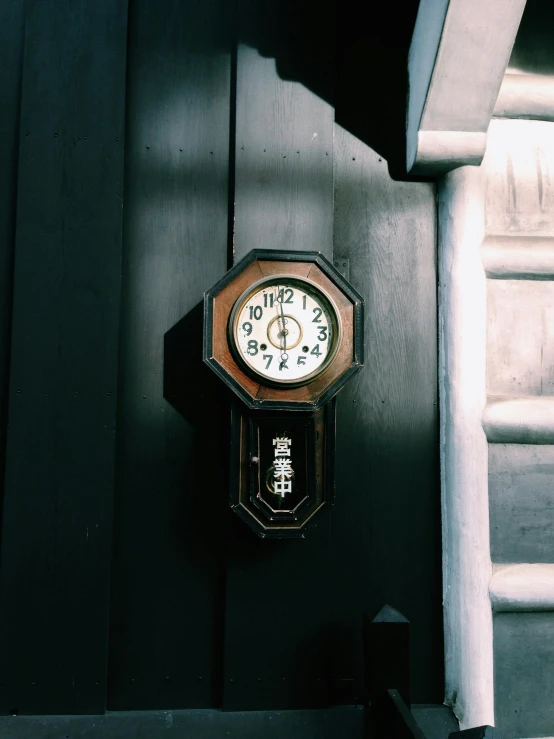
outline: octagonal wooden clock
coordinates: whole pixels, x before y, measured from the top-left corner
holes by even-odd
[[[335,395],[363,364],[363,299],[341,274],[318,252],[253,250],[205,294],[204,313],[204,360],[241,401],[232,405],[231,476],[231,506],[262,538],[304,537],[306,528],[315,522],[334,497],[334,472]]]

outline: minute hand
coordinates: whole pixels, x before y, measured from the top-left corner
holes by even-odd
[[[282,330],[283,342],[283,352],[286,352],[286,334],[285,321],[283,305],[281,300],[280,299],[279,304],[281,315]]]

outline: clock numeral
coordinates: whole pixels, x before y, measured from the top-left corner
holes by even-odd
[[[264,308],[268,308],[268,297],[269,299],[269,307],[272,308],[274,304],[274,295],[272,294],[267,295],[269,294],[264,293]]]
[[[313,311],[316,315],[312,322],[318,323],[322,322],[320,316],[322,315],[323,311],[321,308],[317,307],[313,309]]]
[[[255,356],[258,352],[258,342],[255,340],[249,340],[248,342],[247,349],[247,353],[252,356]]]
[[[267,363],[265,367],[266,371],[268,369],[272,361],[273,357],[273,355],[269,354],[264,354],[263,357],[264,360],[267,360]]]
[[[318,358],[321,356],[322,352],[319,351],[319,344],[316,344],[310,353]]]
[[[249,322],[245,322],[242,324],[242,328],[247,336],[249,336],[252,332],[252,324]]]
[[[287,364],[287,360],[281,360],[280,363],[279,367],[279,371],[283,371],[281,370],[286,369],[288,370],[289,368]]]
[[[328,327],[326,326],[323,326],[319,327],[319,332],[318,337],[317,337],[319,341],[326,341],[328,337],[327,338],[327,333]]]
[[[292,299],[294,295],[294,291],[288,287],[287,289],[281,288],[278,292],[278,300],[285,304],[290,304],[293,302]],[[284,294],[287,294],[286,300],[284,297]]]
[[[299,356],[297,359],[297,365],[305,365],[306,363],[306,357],[302,356]]]
[[[259,320],[261,319],[263,314],[263,310],[261,306],[249,306],[250,314],[250,320],[255,319],[255,320]]]

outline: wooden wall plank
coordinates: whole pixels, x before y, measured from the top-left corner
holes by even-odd
[[[435,188],[432,183],[394,181],[390,178],[386,160],[338,125],[335,134],[335,237],[337,254],[350,259],[350,280],[365,298],[365,366],[337,398],[337,447],[336,502],[331,518],[331,569],[328,586],[332,593],[333,649],[332,677],[336,680],[354,678],[352,689],[357,696],[361,685],[359,618],[363,611],[372,616],[386,603],[399,610],[411,623],[411,640],[413,703],[442,702],[443,691],[440,496],[438,457],[436,264]]]
[[[0,620],[0,711],[98,713],[106,708],[106,658],[114,455],[117,448],[108,689],[108,708],[133,710],[217,706],[244,709],[310,707],[360,698],[362,612],[375,613],[387,601],[412,621],[415,701],[442,701],[442,649],[437,415],[434,190],[431,184],[393,182],[376,153],[349,134],[333,125],[334,25],[313,0],[238,0],[236,100],[232,98],[230,38],[236,8],[225,0],[133,0],[130,8],[122,307],[117,381],[126,13],[119,4],[87,0],[79,5],[31,0],[24,79],[14,324]],[[366,299],[367,366],[338,397],[337,501],[334,510],[302,541],[260,541],[228,509],[226,427],[229,419],[222,387],[201,364],[201,295],[228,267],[227,222],[234,224],[233,260],[258,247],[320,250],[331,259],[334,253],[350,261],[350,278]],[[235,209],[228,209],[229,157],[233,168]],[[13,149],[7,167],[14,172]]]
[[[113,572],[109,704],[111,710],[216,706],[221,622],[221,521],[227,514],[227,497],[223,480],[229,460],[222,433],[229,423],[220,396],[220,382],[202,362],[202,296],[227,270],[227,221],[230,97],[230,53],[228,35],[232,5],[224,0],[134,0],[130,8],[122,322],[120,356],[120,401],[118,413],[118,489],[115,513],[115,548]]]
[[[10,342],[13,286],[13,263],[17,193],[17,171],[19,139],[21,82],[23,63],[25,0],[9,0],[0,4],[0,98],[2,102],[2,114],[0,118],[0,508],[3,495],[8,393]]]
[[[122,209],[124,109],[127,3],[91,0],[81,2],[32,0],[28,4],[22,100],[11,369],[2,550],[2,579],[0,621],[0,711],[64,713],[101,712],[105,705],[117,375]]]
[[[361,737],[363,733],[363,708],[352,706],[331,708],[323,711],[265,712],[244,712],[226,713],[215,709],[207,710],[111,712],[101,717],[61,716],[26,718],[24,728],[20,718],[0,717],[0,734],[3,739],[97,739],[128,739],[132,737],[143,739],[221,739],[225,737],[239,737],[243,739],[258,739],[265,737],[276,739],[334,739],[338,736]],[[426,719],[428,725],[439,724],[441,731],[428,732],[430,739],[445,736],[450,724],[445,721],[448,709],[442,706],[443,710],[434,718],[432,709],[423,709],[415,713],[417,720]]]
[[[307,13],[306,3],[240,0],[237,25],[239,46],[237,55],[235,212],[234,256],[237,260],[254,248],[302,249],[320,251],[332,259],[333,237],[333,107],[334,41],[332,24],[324,23],[320,13]],[[225,638],[223,705],[226,710],[237,709],[298,708],[326,705],[328,699],[326,678],[328,610],[326,579],[328,544],[328,518],[321,521],[305,540],[261,541],[235,516],[230,527],[226,563]]]
[[[237,30],[239,43],[237,54],[235,213],[234,257],[238,260],[253,248],[319,250],[332,259],[333,199],[333,132],[334,110],[332,103],[334,72],[334,38],[328,23],[324,23],[320,12],[309,13],[310,2],[239,0]]]

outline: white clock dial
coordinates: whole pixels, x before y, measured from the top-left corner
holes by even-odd
[[[319,288],[308,281],[297,278],[281,277],[267,280],[257,286],[245,297],[241,296],[233,313],[231,329],[236,353],[252,372],[273,382],[301,384],[314,378],[325,368],[335,353],[338,345],[340,325],[335,307]]]

